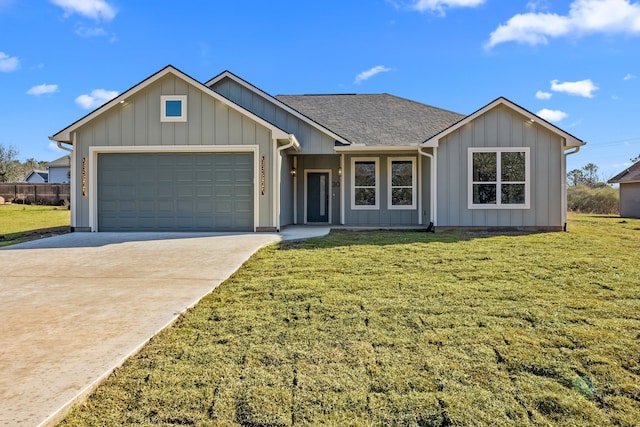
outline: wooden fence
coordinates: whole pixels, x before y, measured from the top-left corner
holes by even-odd
[[[70,184],[58,183],[40,183],[36,184],[26,183],[0,183],[0,197],[4,198],[5,202],[32,204],[51,205],[59,205],[68,204],[70,199]]]

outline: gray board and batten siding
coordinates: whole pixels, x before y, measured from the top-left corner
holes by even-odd
[[[275,104],[275,99],[269,100],[228,77],[226,77],[212,84],[212,89],[228,99],[287,132],[295,135],[300,144],[302,155],[319,154],[334,154],[335,139],[308,123]]]
[[[199,88],[172,74],[168,74],[143,89],[136,91],[128,98],[79,127],[76,131],[74,165],[76,171],[82,171],[84,160],[95,154],[92,164],[99,167],[98,158],[105,152],[118,152],[134,154],[135,150],[157,152],[189,153],[194,151],[233,152],[235,147],[256,147],[260,156],[265,156],[265,163],[271,166],[272,138],[270,129],[224,104]],[[90,186],[78,179],[74,183],[76,193],[75,228],[80,229],[90,229],[90,204],[97,196],[91,193],[101,189],[100,184]],[[168,122],[160,121],[161,95],[187,95],[187,122]],[[259,206],[252,207],[259,210],[258,226],[273,224],[273,198],[268,196],[270,190],[258,198]],[[88,177],[98,178],[96,171],[88,170]],[[83,186],[87,187],[88,195],[83,197]],[[273,182],[267,181],[265,185],[270,188]]]
[[[562,227],[562,185],[564,181],[562,164],[563,158],[563,141],[561,137],[535,124],[517,112],[504,106],[497,106],[441,139],[437,153],[437,172],[438,192],[437,211],[438,226],[469,227]],[[530,207],[526,209],[468,209],[468,149],[477,147],[530,147]]]

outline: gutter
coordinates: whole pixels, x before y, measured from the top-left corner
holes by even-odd
[[[57,141],[56,140],[57,147],[63,150],[67,151],[71,153],[73,152],[73,144],[69,142]],[[71,145],[72,148],[64,147],[62,146],[63,142],[65,144]],[[53,140],[52,137],[49,137],[50,140]]]

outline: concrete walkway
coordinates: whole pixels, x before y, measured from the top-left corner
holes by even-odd
[[[137,351],[153,336],[232,274],[260,247],[283,240],[296,240],[328,234],[328,227],[291,227],[279,233],[225,234],[159,233],[73,233],[7,247],[0,250],[0,426],[36,426],[53,424],[78,400],[85,396],[129,356]]]

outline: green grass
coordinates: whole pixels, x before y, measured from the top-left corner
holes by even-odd
[[[125,363],[83,403],[74,408],[61,425],[119,425],[276,426],[302,425],[529,426],[563,425],[578,426],[639,425],[640,410],[640,221],[582,215],[571,217],[570,232],[502,236],[405,232],[335,232],[324,238],[267,247],[256,254],[238,272]]]
[[[0,204],[0,246],[4,246],[68,231],[70,223],[70,211],[64,207],[32,205],[6,204]]]

